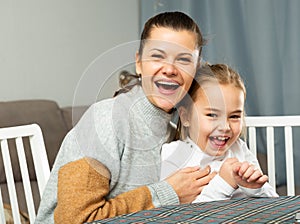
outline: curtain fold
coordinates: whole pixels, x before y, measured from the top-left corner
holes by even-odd
[[[246,111],[248,115],[300,115],[300,12],[300,1],[296,0],[180,0],[141,0],[141,25],[151,16],[162,11],[172,11],[177,10],[185,12],[196,20],[208,42],[203,51],[204,60],[214,63],[227,63],[239,72],[245,80],[247,91]],[[279,137],[281,131],[275,133],[276,139],[276,168],[280,171],[276,174],[280,184],[284,183],[285,173],[285,157],[283,149],[284,142]],[[300,158],[300,130],[296,130],[295,139],[295,168],[296,182],[300,185],[300,166],[298,162]],[[259,152],[266,153],[265,146],[260,143]]]

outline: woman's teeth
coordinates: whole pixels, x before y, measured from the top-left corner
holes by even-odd
[[[179,86],[179,85],[173,82],[158,81],[156,82],[155,83],[158,88],[162,88],[168,90],[176,90]]]

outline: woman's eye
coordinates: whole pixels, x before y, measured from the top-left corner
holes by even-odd
[[[192,62],[192,59],[188,57],[181,57],[177,59],[179,62],[186,64],[188,64]]]
[[[157,59],[163,59],[163,55],[159,54],[152,54],[151,57]]]

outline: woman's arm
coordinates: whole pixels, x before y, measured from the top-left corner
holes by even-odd
[[[59,171],[58,178],[58,186],[57,207],[55,208],[54,215],[55,223],[74,223],[72,224],[87,222],[116,216],[137,211],[150,209],[154,207],[152,201],[151,194],[147,186],[143,186],[121,194],[114,198],[107,200],[106,197],[109,193],[109,188],[110,174],[106,167],[96,160],[88,158],[84,158],[64,165]]]

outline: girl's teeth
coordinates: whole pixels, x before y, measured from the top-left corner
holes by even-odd
[[[218,140],[226,140],[226,138],[224,137],[217,137]]]
[[[221,141],[224,141],[230,138],[227,137],[212,137],[213,139]]]

